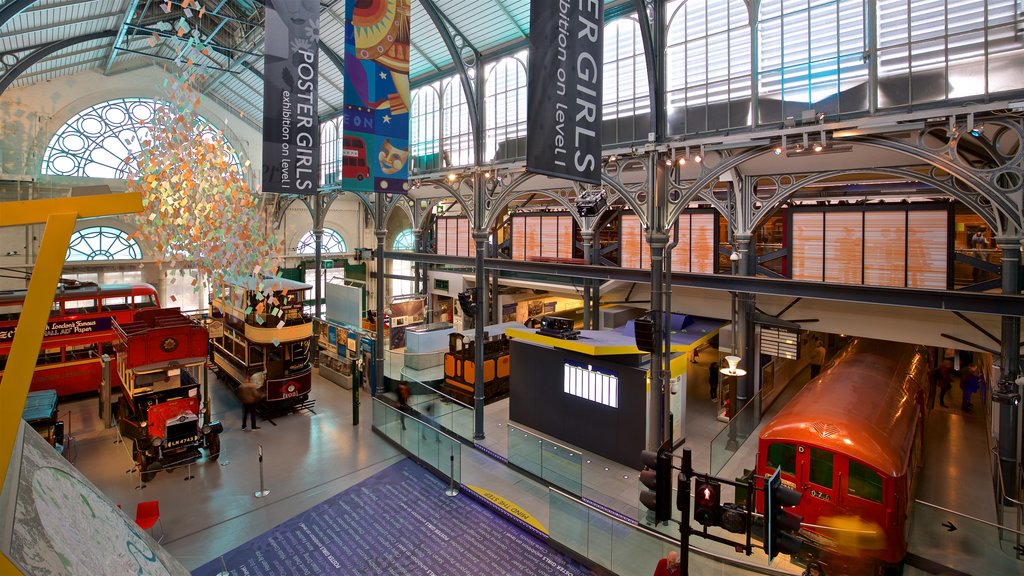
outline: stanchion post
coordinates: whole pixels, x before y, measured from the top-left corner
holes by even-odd
[[[262,446],[260,443],[258,446],[260,490],[254,493],[255,497],[260,498],[264,497],[270,494],[270,490],[264,488],[263,460],[263,451]]]
[[[457,496],[459,492],[455,485],[454,474],[454,455],[453,448],[450,452],[450,470],[449,479],[450,477],[449,486],[445,491],[445,495],[451,497]]]
[[[677,483],[677,507],[681,513],[680,526],[680,576],[689,576],[689,570],[690,502],[690,480],[693,473],[692,464],[692,456],[690,448],[683,448],[682,464]]]

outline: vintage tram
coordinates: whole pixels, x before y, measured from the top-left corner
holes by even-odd
[[[216,372],[235,389],[244,382],[260,380],[253,375],[263,372],[263,400],[260,407],[262,413],[277,413],[301,407],[311,407],[313,402],[309,397],[311,386],[310,346],[312,335],[312,318],[303,311],[305,296],[312,286],[292,280],[276,277],[245,277],[218,286],[211,300],[211,320],[216,327],[211,335],[213,360]]]
[[[149,482],[158,471],[194,462],[202,456],[200,448],[205,448],[210,459],[216,461],[220,451],[219,435],[223,430],[221,423],[208,420],[210,415],[206,377],[208,333],[205,328],[184,315],[177,308],[148,310],[137,313],[133,322],[122,323],[115,321],[114,326],[118,341],[115,347],[122,394],[117,410],[120,431],[124,439],[132,443],[132,452],[144,482]]]
[[[779,467],[783,484],[803,493],[795,512],[804,518],[800,533],[821,556],[836,556],[836,562],[853,563],[858,571],[898,572],[907,551],[915,480],[921,459],[929,368],[926,352],[914,345],[855,338],[816,379],[808,383],[760,432],[756,474],[766,478]],[[758,511],[763,511],[763,498],[758,498]]]
[[[55,390],[60,397],[65,397],[96,392],[101,376],[100,356],[110,352],[116,339],[113,327],[114,320],[123,323],[131,322],[138,311],[154,309],[158,306],[157,292],[152,285],[141,283],[101,285],[62,279],[56,293],[30,387],[30,391]],[[26,294],[25,290],[0,291],[0,377],[2,377]]]

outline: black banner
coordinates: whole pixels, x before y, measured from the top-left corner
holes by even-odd
[[[263,144],[262,186],[265,193],[315,194],[318,188],[320,163],[317,85],[318,79],[319,2],[315,0],[266,0]]]
[[[527,171],[596,184],[600,184],[601,152],[603,41],[603,0],[531,0],[531,11],[528,98]]]

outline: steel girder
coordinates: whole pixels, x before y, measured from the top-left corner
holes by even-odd
[[[2,95],[6,90],[22,73],[41,60],[54,53],[77,44],[116,36],[118,32],[111,30],[82,35],[53,42],[37,49],[18,61],[0,80],[0,95]]]
[[[1024,296],[987,293],[853,285],[825,284],[816,282],[719,274],[672,273],[672,286],[783,296],[950,311],[968,312],[1004,316],[1024,316]],[[592,265],[580,265],[566,266],[562,264],[487,258],[484,263],[487,269],[548,275],[553,276],[625,281],[640,284],[650,284],[651,274],[648,270]],[[389,251],[385,253],[385,258],[416,261],[444,265],[472,268],[476,263],[475,258]]]

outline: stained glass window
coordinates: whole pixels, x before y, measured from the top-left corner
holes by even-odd
[[[126,260],[142,260],[142,252],[138,243],[122,230],[112,227],[100,226],[87,228],[77,231],[72,235],[66,257],[66,261]]]
[[[142,142],[148,139],[150,133],[147,125],[163,102],[144,98],[121,98],[97,104],[75,115],[54,134],[43,155],[42,174],[53,175],[125,179],[134,167],[134,158],[141,150]],[[202,117],[196,116],[203,134],[212,140],[219,131]],[[238,157],[227,145],[235,168],[241,170]]]
[[[336,231],[328,228],[323,229],[321,252],[326,254],[343,253],[347,252],[347,247],[345,242],[341,235]],[[303,236],[296,247],[296,252],[300,254],[315,254],[315,237],[312,230]]]

